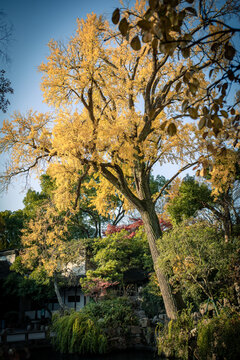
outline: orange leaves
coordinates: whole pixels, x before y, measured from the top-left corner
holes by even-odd
[[[184,258],[177,255],[175,260],[173,263],[173,272],[177,279],[178,275],[181,279],[181,274],[190,271],[196,267],[195,261],[194,257],[188,256]]]

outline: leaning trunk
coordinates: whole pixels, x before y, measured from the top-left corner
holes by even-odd
[[[118,189],[129,202],[135,208],[140,212],[144,225],[147,236],[155,270],[162,295],[167,315],[171,319],[175,319],[177,316],[177,306],[168,281],[167,277],[158,265],[159,255],[156,244],[157,241],[162,235],[158,218],[155,209],[155,205],[152,199],[149,183],[149,170],[146,171],[144,163],[138,161],[134,170],[134,174],[137,197],[129,188],[122,169],[117,165],[113,166],[116,172],[117,177],[109,170],[110,166],[102,164],[101,171],[103,176]],[[98,171],[97,166],[96,169]]]
[[[153,261],[155,271],[163,299],[166,311],[167,316],[171,319],[176,319],[177,315],[177,306],[176,301],[172,293],[167,277],[159,266],[158,261],[159,263],[159,254],[156,243],[161,236],[161,231],[158,218],[155,211],[153,206],[152,209],[148,209],[148,211],[141,212],[141,216],[143,221],[150,249]]]
[[[225,242],[228,242],[232,234],[232,225],[231,218],[228,206],[225,206],[224,208],[223,223],[225,238]]]

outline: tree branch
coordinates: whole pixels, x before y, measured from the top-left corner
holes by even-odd
[[[159,198],[160,198],[164,191],[173,180],[181,173],[191,167],[197,164],[199,162],[197,161],[193,162],[195,163],[188,164],[183,167],[180,169],[179,170],[171,179],[167,181],[161,189],[160,192],[159,192],[157,197],[154,201],[155,204],[156,202]]]

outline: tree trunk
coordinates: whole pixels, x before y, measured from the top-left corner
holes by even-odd
[[[227,203],[224,204],[223,219],[223,224],[225,236],[225,242],[228,242],[232,234],[232,225],[230,212]]]
[[[143,221],[150,249],[153,261],[154,267],[163,299],[166,311],[167,316],[171,319],[176,319],[177,315],[177,306],[176,301],[173,295],[167,278],[163,271],[159,268],[158,262],[160,261],[159,254],[156,244],[157,241],[162,235],[158,218],[155,211],[154,206],[152,206],[152,209],[148,209],[148,211],[141,212],[141,216]]]
[[[123,172],[119,165],[110,166],[107,164],[101,164],[101,172],[104,177],[121,192],[124,197],[138,210],[141,215],[146,232],[156,274],[163,299],[167,315],[171,319],[176,319],[177,315],[177,306],[168,281],[167,277],[158,265],[159,255],[156,244],[157,240],[161,237],[162,233],[160,227],[159,221],[155,209],[155,205],[152,199],[149,183],[149,171],[146,171],[144,164],[140,161],[133,170],[134,170],[134,175],[137,197],[129,188]],[[116,176],[107,168],[113,167],[116,172],[117,176]],[[99,171],[99,170],[96,166],[96,170]]]
[[[54,275],[54,288],[57,298],[60,308],[62,312],[65,310],[66,310],[66,306],[63,301],[60,293],[57,281],[56,275]]]

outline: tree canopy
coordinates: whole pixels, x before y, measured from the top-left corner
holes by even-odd
[[[180,287],[185,297],[192,303],[199,306],[203,302],[209,299],[218,301],[222,307],[224,296],[232,303],[236,302],[236,293],[233,289],[237,282],[237,272],[235,267],[239,260],[239,241],[236,237],[231,243],[225,243],[222,235],[215,226],[203,221],[196,221],[186,222],[177,225],[169,232],[164,234],[159,244],[159,249],[162,254],[161,266],[165,267],[168,273],[175,290]]]
[[[42,88],[45,101],[55,109],[54,113],[45,114],[30,112],[26,115],[16,113],[11,120],[4,122],[0,145],[1,151],[9,151],[11,158],[10,165],[2,178],[3,185],[7,185],[13,176],[25,173],[45,165],[47,172],[55,180],[54,205],[60,210],[73,208],[85,190],[95,186],[96,192],[90,203],[103,215],[110,214],[114,216],[113,196],[117,194],[124,203],[124,209],[136,209],[140,212],[146,231],[150,248],[168,316],[172,318],[176,317],[177,307],[166,277],[159,267],[157,260],[159,256],[155,241],[162,235],[155,207],[156,203],[170,183],[183,171],[195,165],[199,166],[200,176],[210,171],[215,193],[221,193],[235,179],[238,140],[236,136],[236,128],[238,135],[239,116],[235,109],[237,102],[233,99],[226,101],[228,81],[238,81],[238,68],[234,66],[236,49],[230,44],[237,31],[222,21],[225,15],[239,14],[239,5],[233,0],[220,5],[220,10],[200,0],[200,10],[195,12],[191,6],[182,10],[183,2],[150,2],[150,13],[146,1],[137,2],[132,9],[127,9],[118,29],[112,28],[104,18],[91,13],[85,20],[77,19],[77,31],[67,44],[53,40],[49,42],[49,55],[46,62],[40,65],[39,69],[43,73]],[[151,193],[150,182],[151,170],[157,163],[161,165],[167,163],[177,163],[180,169],[156,194]],[[152,40],[139,45],[138,34],[141,29]],[[163,49],[162,37],[172,44]],[[212,78],[205,75],[207,69],[212,71]],[[183,24],[187,30],[179,37]],[[219,48],[213,50],[212,45],[220,43]],[[148,31],[142,28],[148,26]]]
[[[225,233],[225,240],[228,241],[230,236],[237,235],[239,232],[240,214],[239,203],[239,182],[237,179],[232,186],[227,189],[216,198],[211,195],[211,190],[206,181],[201,183],[200,183],[190,176],[186,176],[181,183],[172,188],[169,193],[169,198],[166,207],[167,212],[170,214],[171,218],[174,222],[178,223],[184,220],[184,218],[194,217],[198,216],[209,220],[210,223],[218,223]],[[202,209],[204,212],[200,213]]]
[[[213,200],[211,196],[211,191],[208,186],[204,183],[200,184],[192,177],[188,176],[189,177],[184,178],[177,192],[173,198],[172,194],[167,206],[167,210],[170,214],[172,219],[177,223],[188,217],[195,216],[197,212],[205,207],[209,204],[210,206],[213,204]]]
[[[152,265],[152,261],[146,237],[141,227],[134,236],[130,238],[127,231],[116,232],[103,238],[92,239],[88,243],[88,247],[90,247],[92,253],[91,260],[94,270],[89,270],[87,273],[87,280],[93,278],[100,278],[109,281],[118,281],[122,282],[124,274],[127,270],[138,269],[147,272],[153,271]]]

